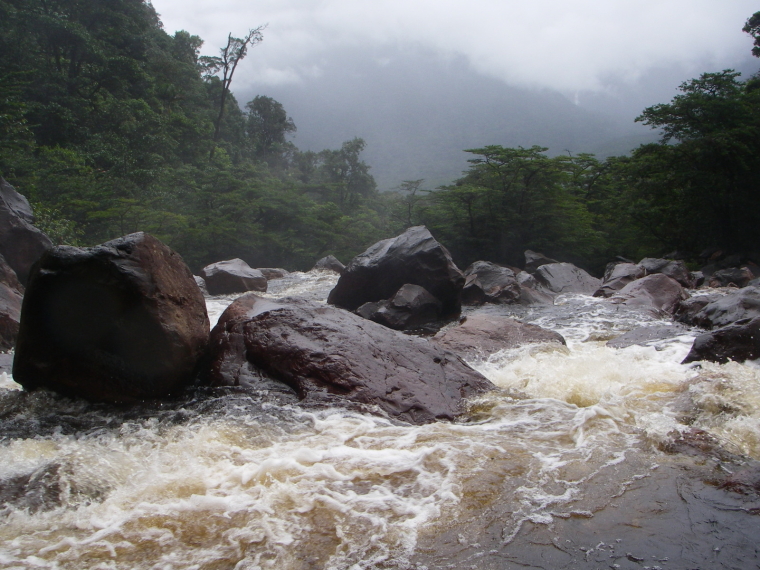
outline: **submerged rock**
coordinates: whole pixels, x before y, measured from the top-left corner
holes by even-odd
[[[242,259],[237,258],[214,263],[203,268],[201,272],[210,295],[218,295],[254,291],[265,292],[267,288],[267,280],[261,271],[252,268]]]
[[[566,293],[577,293],[591,295],[600,287],[601,280],[593,277],[585,271],[570,263],[554,263],[542,265],[536,270],[535,275],[536,280],[544,287],[550,291],[557,294]]]
[[[365,303],[389,299],[403,285],[408,283],[423,287],[442,303],[442,316],[447,317],[459,314],[461,310],[461,294],[465,280],[464,276],[454,263],[448,250],[434,239],[425,226],[417,226],[408,229],[401,235],[378,242],[349,262],[335,287],[329,294],[328,303],[353,311]]]
[[[26,285],[32,265],[45,251],[53,246],[49,238],[41,231],[33,226],[34,218],[29,202],[0,176],[0,253],[17,275],[20,282]]]
[[[545,329],[537,325],[527,323],[507,317],[492,315],[469,315],[461,325],[440,332],[433,337],[432,341],[449,350],[466,358],[481,357],[502,350],[517,348],[526,344],[543,343],[554,343],[565,345],[566,341],[559,333]]]
[[[32,271],[23,304],[19,334],[13,368],[13,379],[27,389],[48,388],[63,394],[80,396],[93,401],[130,402],[169,395],[192,383],[197,363],[208,343],[209,325],[204,299],[190,271],[179,255],[152,236],[139,232],[88,249],[60,246],[45,253]]]
[[[463,399],[495,388],[490,382],[463,362],[459,357],[425,340],[400,333],[346,311],[296,298],[287,298],[276,302],[248,294],[239,298],[228,307],[211,333],[209,369],[204,382],[214,386],[243,386],[261,389],[261,379],[279,381],[297,393],[299,398],[306,401],[319,401],[325,399],[334,404],[343,400],[366,405],[375,405],[393,417],[416,424],[454,419],[463,413]]]

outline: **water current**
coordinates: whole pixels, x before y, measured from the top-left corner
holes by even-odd
[[[232,390],[198,391],[178,400],[124,409],[63,398],[47,391],[24,393],[8,374],[0,374],[0,569],[245,570],[511,568],[757,569],[760,561],[760,369],[751,363],[680,365],[697,331],[682,330],[671,338],[615,350],[605,343],[635,327],[668,324],[654,316],[625,310],[598,298],[560,296],[552,307],[491,306],[470,310],[513,316],[562,333],[568,345],[535,345],[479,358],[470,363],[500,388],[472,402],[463,422],[412,426],[353,411],[285,406]],[[323,301],[337,279],[332,273],[296,273],[270,283],[269,297],[297,295]],[[234,296],[207,299],[212,325]]]

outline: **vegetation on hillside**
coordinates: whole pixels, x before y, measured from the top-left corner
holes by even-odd
[[[525,248],[597,269],[616,254],[632,258],[678,250],[691,257],[710,246],[749,251],[759,243],[760,157],[760,78],[742,81],[736,72],[708,73],[681,86],[681,93],[670,102],[645,109],[639,120],[663,132],[660,143],[641,146],[631,156],[599,160],[588,154],[548,157],[545,147],[506,148],[495,145],[471,150],[470,170],[450,186],[426,190],[424,180],[405,181],[396,192],[378,193],[368,165],[362,161],[363,139],[348,140],[338,149],[301,152],[288,138],[297,128],[279,102],[260,94],[241,108],[231,91],[234,68],[244,56],[255,57],[255,44],[263,39],[263,28],[252,28],[244,38],[231,37],[218,57],[199,57],[202,39],[185,31],[167,34],[151,5],[143,0],[0,0],[0,139],[0,173],[36,204],[40,224],[60,243],[91,245],[140,229],[152,233],[180,252],[194,269],[214,261],[240,256],[252,265],[307,269],[318,258],[331,253],[345,261],[376,240],[396,234],[411,225],[426,224],[463,266],[479,258],[520,266]],[[758,42],[759,12],[749,19],[744,29]]]

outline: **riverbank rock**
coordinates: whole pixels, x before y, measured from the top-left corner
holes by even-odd
[[[684,288],[677,281],[661,273],[656,273],[639,279],[628,284],[614,296],[610,298],[610,302],[626,306],[650,310],[657,314],[663,314],[672,315],[680,302],[689,297]]]
[[[352,311],[365,303],[389,299],[403,285],[407,283],[422,286],[442,303],[442,316],[447,317],[457,315],[461,310],[461,294],[465,280],[464,276],[454,263],[448,250],[434,239],[425,226],[417,226],[408,229],[401,235],[378,242],[349,262],[328,298],[328,303]]]
[[[45,253],[33,269],[23,302],[20,328],[13,366],[13,379],[27,389],[48,388],[66,395],[80,396],[93,401],[131,402],[170,395],[193,382],[197,363],[208,343],[209,325],[204,299],[189,269],[178,254],[150,235],[136,233],[88,249],[60,246]]]
[[[684,287],[689,288],[693,287],[693,283],[691,273],[688,269],[683,261],[679,260],[664,259],[658,258],[645,258],[640,261],[638,265],[644,269],[647,275],[658,274],[662,274],[672,278],[678,282]]]
[[[202,269],[201,274],[205,281],[207,289],[210,295],[217,295],[248,292],[252,291],[265,292],[267,288],[267,280],[261,271],[252,268],[242,259],[237,258],[210,264]]]
[[[741,320],[760,316],[760,287],[748,287],[736,290],[726,295],[715,297],[701,309],[689,317],[684,313],[682,322],[708,329],[725,326]]]
[[[607,266],[601,286],[594,293],[594,297],[611,297],[630,283],[645,276],[646,272],[644,268],[636,264],[630,263],[614,263]]]
[[[49,238],[41,231],[33,226],[34,220],[33,212],[26,198],[20,194],[0,176],[0,253],[5,259],[7,263],[15,272],[20,282],[25,285],[28,279],[29,273],[33,264],[45,251],[53,246]]]
[[[434,297],[425,289],[417,285],[404,284],[391,299],[375,302],[366,303],[358,308],[356,313],[362,317],[396,330],[407,330],[420,328],[440,320],[442,307],[440,301]]]
[[[526,250],[524,253],[525,259],[525,265],[524,270],[529,273],[535,273],[537,269],[543,265],[559,263],[558,261],[550,258],[541,253],[530,250]]]
[[[15,345],[18,334],[24,287],[20,283],[13,269],[6,263],[4,258],[0,254],[0,350],[11,350]]]
[[[205,382],[215,386],[256,384],[258,370],[292,388],[303,401],[319,401],[324,398],[333,403],[345,400],[365,405],[377,406],[391,416],[415,424],[454,419],[463,412],[463,399],[495,388],[490,382],[463,362],[459,357],[425,340],[400,333],[346,311],[297,298],[288,298],[275,302],[248,293],[233,302],[223,314],[211,335],[209,373]]]
[[[593,277],[585,271],[570,263],[553,263],[549,264],[541,265],[536,271],[534,275],[539,284],[548,290],[556,294],[569,293],[578,293],[591,295],[601,286],[601,280]]]
[[[554,343],[565,345],[566,341],[559,333],[545,329],[537,325],[527,323],[507,317],[495,315],[468,315],[462,324],[437,333],[431,341],[465,358],[476,358],[483,357],[501,350],[513,349],[527,344],[544,343]]]
[[[464,273],[466,281],[462,293],[462,305],[481,305],[485,303],[504,304],[514,303],[520,299],[520,287],[517,281],[515,274],[512,270],[487,261],[476,261],[467,268]]]
[[[760,358],[760,316],[749,319],[743,319],[734,323],[698,336],[683,363],[706,360],[720,363],[724,363],[730,360],[741,362]]]
[[[345,265],[332,255],[327,256],[322,258],[317,261],[312,269],[313,270],[323,270],[332,271],[339,274],[342,273],[345,268]]]

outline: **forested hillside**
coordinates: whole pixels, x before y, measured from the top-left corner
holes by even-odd
[[[688,258],[711,246],[748,251],[759,249],[760,129],[760,79],[743,80],[733,71],[710,73],[684,84],[674,101],[645,109],[639,120],[663,132],[661,142],[641,147],[630,156],[599,160],[588,154],[549,157],[546,147],[510,148],[491,146],[471,150],[470,171],[446,188],[428,188],[424,180],[408,180],[396,192],[378,193],[369,167],[362,159],[363,139],[348,140],[336,149],[300,152],[287,138],[297,127],[279,102],[262,94],[241,106],[234,96],[234,63],[255,54],[255,45],[267,31],[259,29],[220,48],[219,58],[199,57],[202,39],[185,30],[168,35],[151,5],[141,0],[0,0],[0,174],[34,202],[40,225],[59,243],[90,245],[138,230],[152,233],[180,252],[194,269],[213,261],[240,256],[252,265],[307,269],[322,255],[333,254],[345,261],[378,239],[394,235],[410,225],[426,224],[464,266],[477,258],[520,266],[524,249],[529,248],[597,270],[616,254],[633,258],[678,250]],[[754,14],[744,30],[757,40],[760,15]]]

